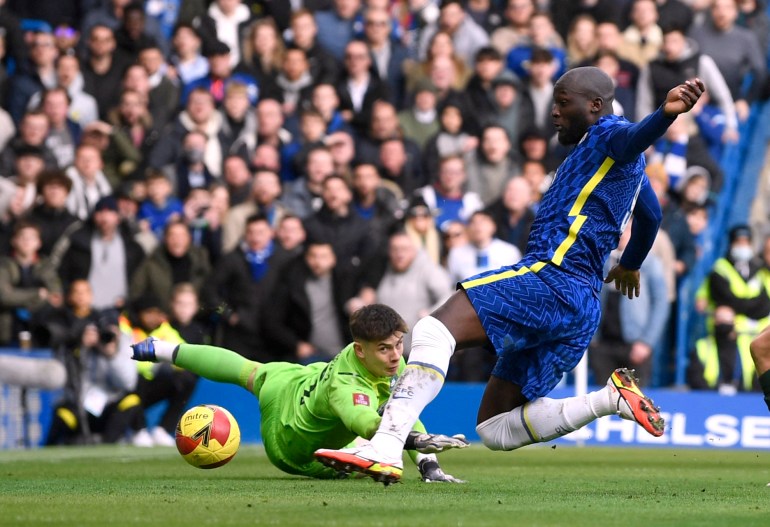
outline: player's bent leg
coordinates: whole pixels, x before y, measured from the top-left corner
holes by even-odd
[[[477,431],[485,446],[493,450],[511,450],[535,443],[548,441],[575,431],[602,416],[617,414],[626,419],[634,420],[653,436],[663,435],[663,420],[657,407],[640,390],[631,370],[619,369],[614,372],[603,389],[582,396],[563,399],[539,398],[505,412],[490,416],[490,408],[480,410]],[[514,400],[512,395],[505,390],[507,381],[492,376],[490,383],[492,388],[489,399],[493,398],[495,392],[502,393],[501,399]]]
[[[413,331],[412,346],[408,363],[392,390],[391,396],[388,402],[378,431],[372,439],[372,446],[383,453],[387,459],[400,456],[406,438],[425,406],[432,401],[442,388],[450,359],[456,344],[455,340],[447,327],[434,317],[430,316],[422,319],[416,323]]]
[[[750,350],[752,358],[754,362],[760,385],[764,395],[764,399],[770,411],[770,327],[763,330],[750,344]]]

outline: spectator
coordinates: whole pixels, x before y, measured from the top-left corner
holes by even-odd
[[[242,238],[246,227],[246,219],[253,215],[258,213],[266,218],[274,230],[287,210],[283,203],[279,201],[282,189],[278,175],[274,172],[268,170],[260,169],[254,175],[251,191],[251,198],[247,201],[230,209],[226,217],[223,227],[223,249],[227,252],[235,249]],[[228,164],[231,171],[249,171],[240,158],[233,157],[228,159]]]
[[[375,101],[382,99],[389,100],[391,95],[387,84],[376,77],[371,69],[372,61],[369,51],[365,43],[361,41],[351,41],[345,46],[344,72],[337,86],[338,93],[340,97],[340,109],[344,118],[357,132],[364,133],[370,121],[373,106]],[[356,0],[343,0],[347,1],[358,1]]]
[[[259,97],[259,87],[256,81],[250,74],[235,67],[232,63],[231,59],[233,55],[229,46],[223,42],[216,41],[206,47],[204,53],[209,63],[209,70],[206,76],[193,80],[186,84],[181,96],[181,103],[185,105],[194,90],[202,89],[211,94],[216,105],[221,105],[224,99],[227,87],[230,83],[237,82],[246,86],[249,100],[252,106],[256,105]]]
[[[491,120],[496,112],[495,103],[493,95],[494,82],[504,71],[502,56],[494,47],[489,46],[479,49],[475,57],[474,72],[465,88],[481,122]]]
[[[409,151],[404,139],[392,138],[382,142],[380,146],[378,163],[381,168],[381,174],[384,181],[392,182],[406,196],[412,195],[415,190],[427,183],[427,175],[421,171],[419,156]]]
[[[272,98],[260,99],[256,107],[257,123],[257,145],[261,145],[265,144],[270,145],[280,150],[285,145],[292,141],[292,134],[284,128],[284,118],[280,102]]]
[[[502,19],[501,12],[497,3],[490,0],[468,0],[467,4],[465,8],[468,15],[488,34],[492,33],[496,29],[502,24]]]
[[[417,159],[420,155],[420,150],[418,145],[410,140],[403,138],[395,106],[391,102],[383,100],[378,100],[373,103],[371,110],[371,122],[367,129],[367,134],[360,138],[356,145],[356,155],[360,159],[372,162],[377,159],[380,145],[385,141],[394,138],[401,139],[408,156]]]
[[[272,300],[270,308],[265,313],[265,331],[276,354],[289,360],[304,363],[333,358],[339,349],[331,346],[344,341],[349,337],[347,327],[348,316],[345,305],[355,295],[355,284],[336,264],[336,256],[330,242],[309,238],[303,255],[288,264],[271,295]]]
[[[29,58],[30,62],[28,69],[20,64],[20,71],[10,77],[7,100],[7,107],[15,123],[19,123],[33,95],[38,92],[57,86],[56,61],[59,53],[55,46],[53,34],[49,32],[36,32],[32,38]]]
[[[733,0],[714,0],[711,5],[710,20],[703,24],[692,27],[691,36],[699,44],[701,52],[713,58],[730,90],[739,120],[743,121],[747,118],[751,103],[757,99],[766,77],[766,49],[761,49],[756,35],[749,30],[736,25],[739,13],[737,3]]]
[[[146,183],[147,199],[141,203],[137,217],[139,221],[141,231],[152,232],[158,239],[162,238],[166,225],[181,218],[183,213],[182,202],[174,195],[172,182],[161,172],[151,170],[145,178]]]
[[[224,163],[222,179],[229,196],[229,204],[232,208],[248,201],[251,195],[253,178],[248,166],[239,156],[232,155],[227,157]]]
[[[153,36],[146,32],[146,22],[147,20],[143,4],[137,2],[132,2],[124,7],[120,25],[115,31],[116,42],[118,50],[131,60],[132,62],[137,60],[141,49],[153,46],[157,46],[159,50],[162,44],[168,52],[165,38],[162,43]]]
[[[56,308],[62,304],[62,293],[61,284],[50,261],[45,259],[40,260],[38,254],[41,244],[39,230],[36,225],[21,220],[14,225],[11,240],[12,254],[0,256],[0,346],[19,346],[20,332],[32,332],[32,318],[37,311],[49,304]]]
[[[467,179],[464,159],[458,155],[441,158],[436,184],[420,188],[418,192],[430,209],[436,212],[436,222],[440,229],[444,230],[450,221],[466,222],[473,213],[483,207],[483,203],[478,195],[464,190],[465,184]]]
[[[181,155],[176,164],[175,177],[177,190],[176,195],[184,201],[191,190],[198,188],[206,188],[214,182],[214,177],[205,165],[204,160],[207,138],[202,132],[195,130],[184,135]],[[241,158],[241,163],[246,164]],[[227,158],[224,163],[227,164]]]
[[[190,229],[193,246],[204,247],[213,266],[218,260],[222,253],[222,226],[227,210],[222,210],[220,200],[211,195],[224,191],[221,201],[226,203],[228,199],[226,189],[220,185],[215,184],[208,188],[197,188],[191,191],[184,202],[184,220]]]
[[[256,147],[257,135],[257,125],[256,116],[249,102],[248,86],[232,81],[225,90],[225,97],[220,111],[222,115],[222,134],[224,138],[224,148],[228,154],[238,154],[245,160],[252,156]]]
[[[748,226],[738,225],[730,229],[728,254],[716,261],[708,279],[705,292],[713,318],[708,335],[697,341],[688,372],[689,385],[696,389],[716,389],[723,395],[733,395],[738,390],[753,390],[758,384],[749,348],[750,340],[767,325],[767,318],[770,313],[770,298],[765,281],[761,276],[765,271],[762,261],[756,257],[752,244],[752,234]]]
[[[366,10],[364,17],[364,38],[369,47],[373,60],[374,69],[380,79],[387,82],[395,104],[398,109],[403,107],[405,95],[405,78],[402,65],[409,55],[407,48],[397,41],[391,38],[393,24],[388,12],[383,9],[370,9]]]
[[[129,286],[129,298],[133,301],[149,293],[156,295],[163,306],[167,306],[173,286],[182,282],[191,282],[199,293],[211,274],[209,259],[205,249],[192,245],[192,238],[187,226],[182,221],[176,220],[166,225],[162,242],[137,269],[131,279]]]
[[[313,85],[314,81],[311,75],[309,63],[304,50],[298,47],[291,47],[287,48],[278,74],[276,78],[276,83],[280,91],[280,97],[283,102],[282,108],[285,116],[290,116],[294,115],[300,101],[300,92],[309,88]]]
[[[523,161],[521,169],[521,177],[530,184],[531,192],[531,197],[530,206],[535,214],[536,213],[543,196],[547,191],[552,183],[553,179],[553,175],[546,172],[545,165],[540,161],[530,159]]]
[[[171,326],[180,336],[185,343],[192,344],[204,344],[210,342],[210,339],[203,324],[200,323],[198,319],[200,308],[197,292],[192,284],[186,283],[180,283],[173,288],[171,297],[169,318],[169,322]]]
[[[334,173],[334,167],[333,158],[329,149],[323,146],[318,146],[311,149],[308,153],[303,176],[287,184],[284,189],[282,200],[289,211],[304,219],[311,215],[321,207],[321,195],[324,180]]]
[[[770,40],[770,21],[768,17],[766,2],[758,0],[744,0],[738,3],[739,10],[738,25],[746,28],[752,31],[756,37],[761,50],[767,51]]]
[[[109,144],[103,155],[105,173],[113,188],[117,188],[124,180],[136,180],[144,174],[147,167],[148,156],[160,138],[160,131],[155,125],[149,110],[147,96],[137,91],[126,89],[121,94],[118,107],[110,111],[107,118],[107,127],[101,122],[93,124],[88,130],[94,129],[103,132],[109,139]]]
[[[347,49],[348,43],[352,41],[356,33],[356,28],[361,4],[360,0],[332,0],[332,6],[330,10],[319,11],[315,13],[315,22],[318,29],[317,38],[318,44],[325,49],[338,61],[342,61]]]
[[[235,68],[241,60],[241,46],[248,27],[252,19],[252,15],[247,5],[240,0],[215,0],[209,7],[207,14],[214,22],[217,39],[227,45],[230,50],[229,63],[230,67]]]
[[[661,227],[669,236],[674,247],[676,255],[675,269],[678,283],[691,271],[695,261],[695,251],[694,238],[690,232],[683,212],[676,202],[670,199],[668,195],[669,178],[662,165],[658,163],[652,163],[645,169],[653,189],[659,201],[663,214]]]
[[[356,214],[365,220],[369,228],[369,235],[373,246],[379,248],[385,247],[388,233],[392,230],[401,214],[398,198],[391,189],[382,184],[382,179],[376,166],[372,163],[359,163],[354,167],[352,181],[353,196],[352,207]]]
[[[16,163],[16,152],[20,149],[30,146],[38,148],[42,150],[46,168],[57,168],[56,159],[50,149],[46,146],[45,141],[49,131],[48,118],[41,110],[32,110],[25,113],[19,125],[19,133],[10,140],[0,154],[0,173],[5,174],[10,174]]]
[[[275,235],[275,239],[280,246],[292,257],[298,256],[303,253],[306,234],[301,218],[293,214],[289,213],[284,215],[278,224]]]
[[[67,199],[67,207],[70,213],[83,220],[89,217],[100,198],[112,194],[112,188],[103,172],[103,164],[100,151],[92,145],[84,144],[79,146],[76,150],[74,164],[66,172],[72,183],[72,188]]]
[[[536,215],[530,206],[532,199],[532,185],[523,177],[512,177],[507,183],[501,197],[486,208],[487,213],[494,219],[496,226],[495,237],[516,246],[522,254],[525,252],[531,226]]]
[[[630,17],[631,25],[623,32],[624,48],[624,56],[635,64],[641,69],[647,66],[650,61],[656,58],[662,45],[663,37],[661,28],[658,24],[658,13],[656,0],[633,0]]]
[[[254,21],[249,28],[248,35],[243,47],[242,64],[251,71],[260,87],[273,86],[283,64],[286,48],[274,20],[270,18],[265,18]]]
[[[404,64],[405,71],[407,78],[407,92],[413,92],[416,84],[422,79],[427,77],[435,84],[442,96],[450,89],[462,90],[468,82],[472,70],[464,60],[455,53],[455,48],[451,36],[448,32],[440,30],[431,37],[427,51],[427,55],[423,61],[416,63],[409,61]]]
[[[425,252],[421,251],[413,239],[405,231],[396,231],[388,238],[386,268],[380,280],[375,284],[373,293],[376,302],[386,304],[399,312],[410,327],[433,310],[435,306],[450,296],[454,288],[446,271],[429,257]],[[403,336],[405,349],[411,349],[411,340],[408,333]]]
[[[602,317],[597,336],[589,349],[589,363],[595,379],[602,379],[609,375],[618,367],[631,366],[635,369],[641,385],[649,385],[653,379],[654,351],[663,337],[669,314],[668,294],[662,264],[654,255],[650,253],[643,263],[640,272],[642,277],[639,297],[633,300],[645,299],[640,302],[635,302],[618,291],[610,284],[603,287],[601,292],[602,308]],[[632,222],[629,222],[620,238],[618,248],[611,253],[608,264],[618,261],[630,238]],[[612,265],[605,265],[608,270]]]
[[[67,197],[72,187],[72,182],[62,171],[54,170],[45,170],[38,175],[37,182],[37,192],[40,198],[40,202],[27,212],[24,218],[40,228],[41,246],[39,252],[40,256],[48,256],[52,254],[54,247],[60,239],[66,238],[68,233],[79,227],[80,223],[77,217],[70,213],[66,206]]]
[[[340,69],[336,57],[324,48],[318,41],[318,26],[312,11],[303,8],[292,12],[290,22],[291,43],[304,50],[310,66],[310,74],[315,81],[321,83],[335,83],[338,77]],[[340,38],[338,42],[346,42]]]
[[[551,137],[555,132],[551,118],[552,93],[553,89],[553,76],[557,66],[550,51],[544,48],[537,48],[532,51],[529,67],[529,77],[522,90],[520,122],[530,123],[547,137]]]
[[[264,341],[266,329],[260,323],[266,312],[274,308],[275,297],[270,294],[278,281],[282,268],[290,257],[274,240],[274,231],[266,216],[257,214],[247,217],[244,236],[239,246],[222,257],[206,287],[206,298],[213,308],[224,306],[219,344],[250,359],[260,361],[276,360],[276,354]]]
[[[577,16],[571,21],[567,38],[567,62],[572,67],[578,66],[584,62],[591,60],[595,57],[598,51],[598,45],[596,37],[596,29],[597,25],[595,19],[589,15],[582,14]]]
[[[526,81],[530,74],[527,64],[531,62],[533,51],[537,49],[547,49],[552,56],[553,66],[551,79],[554,81],[566,71],[567,65],[567,55],[563,40],[556,32],[550,17],[547,12],[534,13],[530,20],[530,35],[528,43],[514,47],[509,52],[506,57],[507,68],[522,80]]]
[[[47,446],[62,444],[93,443],[115,443],[123,439],[130,426],[141,418],[141,406],[132,402],[132,397],[137,381],[136,366],[130,358],[129,337],[118,332],[117,319],[106,316],[93,306],[91,285],[85,280],[77,280],[69,286],[66,306],[49,313],[45,325],[50,335],[49,344],[55,354],[65,365],[67,372],[67,382],[62,399],[56,403],[46,442]],[[101,393],[101,398],[92,396],[96,392]]]
[[[149,91],[148,96],[150,112],[153,118],[153,123],[156,128],[162,128],[175,116],[179,101],[179,88],[172,78],[168,75],[169,66],[166,62],[161,48],[155,45],[148,45],[139,50],[138,63],[146,72]]]
[[[467,166],[467,189],[479,195],[484,203],[488,205],[500,198],[507,183],[513,176],[517,170],[516,163],[510,158],[511,143],[505,129],[498,125],[489,125],[484,128],[481,134],[478,148],[470,153],[470,161]]]
[[[84,79],[80,69],[79,59],[73,55],[60,55],[56,62],[56,70],[57,84],[66,90],[70,100],[68,117],[73,122],[83,127],[98,119],[99,115],[96,99],[84,91]],[[29,107],[37,107],[40,101],[41,92],[37,92],[30,100]]]
[[[398,114],[399,125],[404,137],[413,141],[422,149],[432,136],[439,132],[440,126],[437,113],[437,91],[430,80],[426,78],[417,82],[414,88],[414,101],[412,105],[402,110]]]
[[[120,26],[125,23],[126,12],[131,3],[130,0],[108,0],[100,3],[102,4],[86,13],[81,26],[81,32],[85,35],[90,35],[94,27],[104,27],[110,30],[110,33],[117,32]],[[150,37],[156,42],[161,45],[165,55],[168,51],[165,39],[158,22],[154,17],[149,17],[145,19],[143,32]],[[143,11],[140,5],[140,11]]]
[[[506,131],[509,141],[513,144],[517,144],[520,131],[520,120],[519,120],[521,101],[520,95],[521,85],[514,75],[506,70],[505,70],[494,79],[491,84],[492,113],[487,115],[483,122],[488,123],[495,123],[500,126]],[[518,157],[515,151],[511,153],[514,159]]]
[[[432,27],[430,26],[421,34],[418,51],[418,56],[426,58],[428,45],[434,33],[440,30],[448,33],[452,39],[457,55],[467,64],[472,65],[473,61],[478,50],[489,44],[489,36],[464,10],[462,3],[458,0],[445,0],[441,2],[439,19]]]
[[[125,307],[129,292],[129,285],[134,273],[143,261],[145,256],[143,250],[134,240],[120,219],[117,201],[114,196],[107,196],[98,201],[90,218],[66,239],[66,250],[61,257],[58,272],[63,282],[70,287],[78,280],[87,280],[90,286],[90,301],[97,310],[111,310],[116,313]],[[61,251],[64,247],[57,247],[57,251]]]
[[[82,71],[84,79],[84,91],[93,96],[97,103],[100,119],[106,119],[109,110],[118,104],[123,73],[128,64],[125,58],[116,53],[116,42],[110,25],[97,24],[87,28],[84,22],[83,34],[88,36],[87,43],[87,56],[85,61],[82,65]]]
[[[422,198],[413,198],[405,214],[404,231],[413,241],[418,249],[426,254],[433,263],[440,265],[441,259],[441,235],[435,224],[433,214],[425,203]]]
[[[206,90],[202,88],[195,88],[190,93],[185,108],[167,129],[151,152],[148,161],[149,167],[162,171],[166,166],[172,164],[179,158],[184,136],[191,131],[201,131],[207,139],[203,159],[207,169],[215,177],[220,177],[225,149],[224,144],[226,140],[222,132],[223,121],[222,116],[216,109],[213,96]]]
[[[664,82],[668,87],[696,75],[709,87],[709,98],[714,98],[719,104],[726,122],[725,141],[733,142],[738,140],[738,124],[733,101],[730,91],[714,60],[709,56],[699,52],[697,43],[689,38],[678,28],[666,28],[663,33],[661,56],[651,61],[648,67],[642,70],[639,82],[636,115],[647,115],[665,100]]]
[[[75,148],[80,142],[82,131],[81,127],[69,118],[69,96],[64,88],[50,88],[43,93],[41,99],[41,107],[49,122],[49,130],[45,145],[50,149],[57,161],[58,166],[63,167],[69,166],[74,161]]]
[[[354,212],[352,202],[353,194],[346,181],[338,176],[332,175],[323,180],[321,191],[322,205],[320,209],[305,219],[305,227],[309,240],[328,240],[334,249],[336,260],[336,267],[347,279],[356,284],[361,275],[363,264],[369,261],[376,249],[366,221]]]
[[[451,280],[455,283],[475,274],[500,267],[513,265],[521,259],[521,252],[513,245],[494,236],[496,228],[495,221],[486,211],[476,211],[469,218],[467,231],[468,243],[453,248],[448,252],[447,267]]]
[[[327,135],[337,132],[351,132],[350,128],[344,119],[340,111],[340,100],[335,87],[332,83],[316,83],[312,88],[311,96],[309,101],[312,108],[318,111],[324,119],[325,125],[325,131]]]
[[[530,29],[529,22],[536,9],[534,0],[507,0],[504,15],[506,23],[494,31],[491,35],[491,45],[495,47],[502,56],[506,56],[512,48],[526,42],[528,38]]]
[[[174,66],[174,70],[183,87],[187,84],[196,79],[204,77],[208,75],[209,69],[208,61],[203,56],[201,52],[202,48],[202,41],[200,36],[197,32],[194,27],[185,23],[179,23],[175,28],[172,41],[173,51],[171,58],[171,62]]]
[[[331,153],[334,166],[334,174],[342,176],[347,180],[352,179],[352,165],[357,155],[353,137],[350,132],[342,131],[338,131],[326,136],[324,140],[324,145],[328,146],[330,153]]]
[[[452,155],[462,156],[466,163],[471,159],[472,152],[479,144],[478,138],[470,133],[466,122],[462,103],[454,98],[448,98],[441,106],[439,119],[441,127],[440,132],[430,139],[426,145],[423,155],[423,171],[430,178],[435,178],[438,171],[438,166],[442,158]]]
[[[24,194],[22,207],[26,210],[32,207],[36,201],[37,195],[37,183],[39,175],[44,170],[44,164],[43,153],[41,149],[36,147],[28,146],[17,151],[14,169],[10,178],[16,185],[24,188]]]

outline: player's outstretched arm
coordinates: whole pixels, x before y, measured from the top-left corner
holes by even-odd
[[[462,433],[451,436],[441,434],[435,434],[425,433],[414,430],[408,434],[404,447],[405,450],[415,450],[421,453],[439,453],[450,449],[461,448],[466,448],[470,444]]]
[[[666,100],[663,106],[663,111],[666,116],[670,118],[674,118],[680,114],[690,111],[697,102],[700,97],[706,90],[705,84],[698,78],[694,78],[686,81],[670,90],[667,95]]]

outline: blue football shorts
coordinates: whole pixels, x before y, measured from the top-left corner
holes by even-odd
[[[458,284],[467,294],[499,359],[491,374],[520,386],[524,396],[531,400],[547,395],[560,381],[564,373],[573,370],[586,350],[599,324],[601,313],[599,296],[587,281],[564,271],[551,264],[533,266],[537,272],[520,263],[470,277]]]

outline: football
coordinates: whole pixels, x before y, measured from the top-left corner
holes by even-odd
[[[238,424],[234,417],[225,408],[214,405],[200,405],[191,408],[184,413],[178,423],[176,430],[176,446],[183,458],[191,465],[198,468],[206,469],[217,468],[229,462],[237,453],[240,443],[240,432]]]

